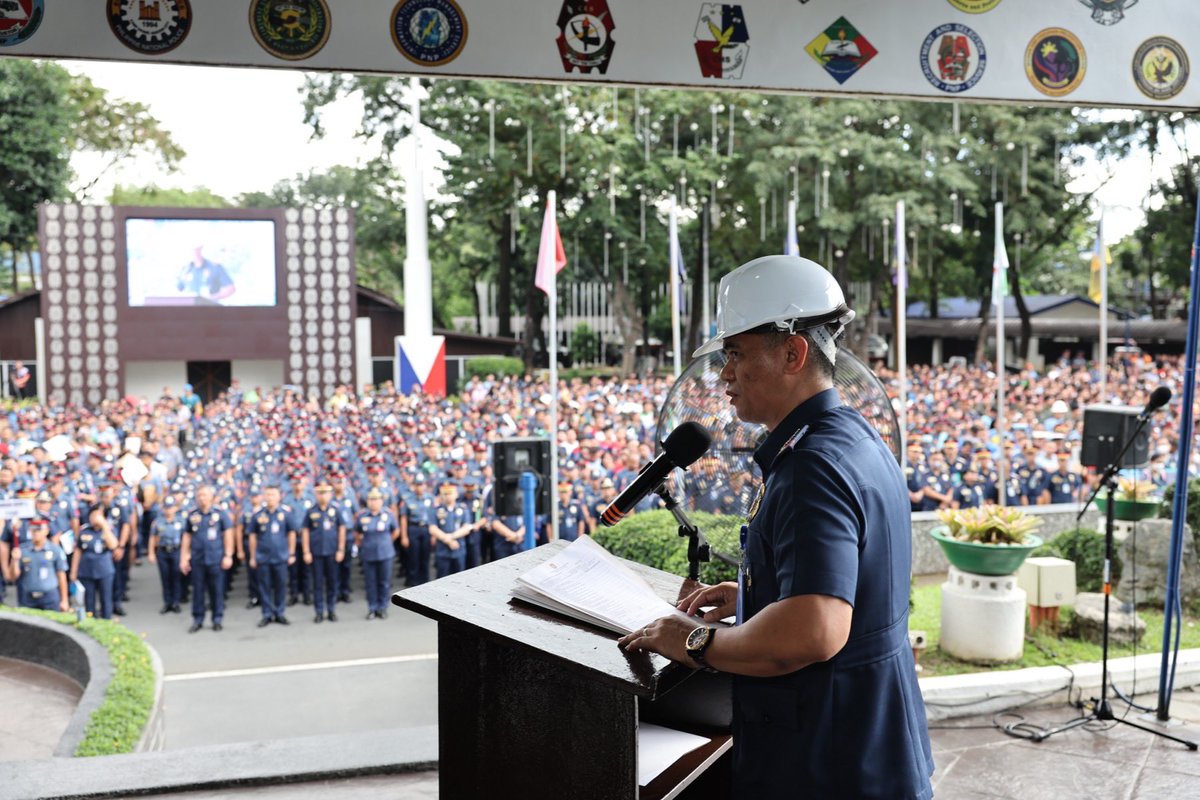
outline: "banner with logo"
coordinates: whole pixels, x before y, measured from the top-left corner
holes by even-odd
[[[803,0],[759,0],[725,4],[690,0],[313,0],[95,0],[89,3],[0,0],[0,56],[146,61],[545,81],[564,81],[925,98],[1185,109],[1200,107],[1200,83],[1192,80],[1190,57],[1200,46],[1200,3],[1195,0]]]

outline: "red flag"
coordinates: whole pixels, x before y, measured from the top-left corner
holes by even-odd
[[[535,286],[548,294],[557,274],[567,263],[565,251],[557,225],[554,210],[554,196],[552,192],[548,198],[543,224],[535,276]]]

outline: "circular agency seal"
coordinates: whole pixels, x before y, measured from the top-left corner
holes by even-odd
[[[1064,96],[1074,91],[1083,81],[1086,71],[1086,53],[1078,37],[1063,28],[1049,28],[1038,32],[1031,40],[1025,53],[1025,65],[1027,76],[1036,89],[1044,94],[1054,97]]]
[[[44,0],[10,0],[10,2],[0,2],[0,47],[16,45],[28,40],[37,32],[44,15]]]
[[[939,90],[949,93],[959,93],[971,89],[983,77],[987,63],[986,49],[981,38],[972,28],[956,23],[949,23],[934,29],[923,42],[920,57],[921,66],[927,80]]]
[[[1133,77],[1140,91],[1148,97],[1155,100],[1167,100],[1180,93],[1188,81],[1190,70],[1189,60],[1186,52],[1179,43],[1167,37],[1158,36],[1147,40],[1140,45],[1134,56],[1132,65]]]
[[[157,55],[171,51],[184,41],[190,31],[193,16],[189,0],[109,0],[107,16],[112,32],[125,45],[136,52],[148,55]]]
[[[454,0],[400,0],[392,12],[391,31],[394,44],[406,58],[423,66],[440,66],[453,60],[460,54],[467,40],[468,29],[466,18],[461,9]]]
[[[284,60],[303,60],[315,54],[323,48],[329,37],[331,26],[330,12],[326,0],[252,0],[249,13],[251,30],[256,40],[269,53]]]
[[[1002,0],[947,0],[953,7],[966,13],[977,14],[988,12],[997,6]]]

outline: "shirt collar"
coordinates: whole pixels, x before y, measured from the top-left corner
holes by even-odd
[[[839,394],[835,388],[829,388],[811,397],[796,407],[767,437],[755,452],[754,458],[765,476],[770,473],[774,463],[793,437],[803,428],[824,413],[842,404]]]

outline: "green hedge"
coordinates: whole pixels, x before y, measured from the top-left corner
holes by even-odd
[[[525,367],[523,361],[517,358],[497,356],[469,358],[466,362],[466,372],[468,377],[485,377],[490,374],[498,377],[509,376],[520,377],[525,374]]]
[[[97,641],[107,649],[114,670],[102,704],[92,715],[82,740],[75,752],[75,756],[95,756],[120,754],[133,752],[149,719],[153,707],[156,679],[149,649],[138,636],[119,623],[108,620],[88,618],[79,623],[71,613],[37,611],[29,609],[4,607],[6,611],[40,617],[74,627]]]
[[[1053,556],[1076,562],[1076,583],[1079,590],[1086,592],[1101,592],[1103,587],[1103,568],[1105,553],[1105,536],[1098,531],[1086,528],[1067,531],[1056,537],[1053,541],[1043,545],[1032,552],[1031,557]],[[1115,586],[1119,581],[1123,566],[1119,557],[1114,553],[1112,568],[1112,582]]]
[[[678,536],[678,525],[671,513],[665,509],[633,514],[614,528],[598,528],[593,538],[612,554],[681,576],[686,576],[688,565],[686,538]],[[693,512],[688,515],[704,534],[714,552],[712,560],[701,564],[700,579],[703,583],[712,584],[737,579],[737,568],[716,558],[717,552],[736,560],[740,558],[740,529],[743,521],[740,517],[721,516],[700,512]]]

